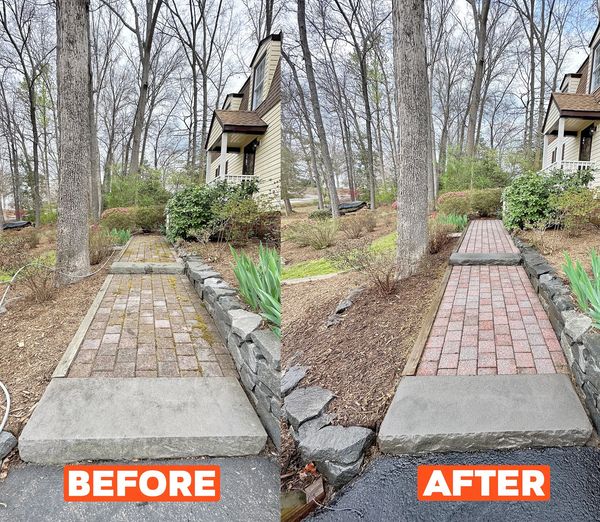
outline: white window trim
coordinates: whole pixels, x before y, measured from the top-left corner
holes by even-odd
[[[600,86],[600,42],[598,42],[593,49],[591,64],[590,85],[590,93],[594,93]],[[595,72],[599,73],[597,78]]]
[[[256,66],[254,67],[253,78],[252,107],[252,111],[256,109],[264,99],[264,86],[266,78],[266,52],[258,62]],[[257,83],[257,73],[262,65],[262,74],[260,78],[258,78],[260,81]],[[260,99],[257,99],[257,87],[260,86]]]

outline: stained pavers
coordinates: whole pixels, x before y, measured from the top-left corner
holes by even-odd
[[[452,272],[417,371],[417,375],[471,375],[494,374],[527,374],[567,372],[567,365],[560,344],[548,318],[523,268],[504,266],[457,266],[452,268]]]
[[[185,377],[194,376],[217,377],[236,375],[234,364],[226,348],[220,340],[209,316],[186,276],[166,275],[114,275],[69,371],[68,377]]]
[[[152,234],[135,235],[130,242],[126,250],[121,257],[119,261],[133,263],[169,263],[175,261],[175,256],[167,241],[163,236]]]
[[[458,250],[461,253],[519,253],[518,249],[514,244],[508,233],[500,220],[475,220],[470,222],[462,242]]]

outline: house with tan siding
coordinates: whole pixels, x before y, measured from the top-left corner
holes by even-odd
[[[600,105],[600,24],[590,42],[588,56],[577,72],[565,75],[559,91],[551,94],[543,129],[544,135],[543,170],[561,169],[567,172],[572,172],[583,169],[591,169],[597,171],[593,185],[600,186]]]
[[[207,153],[207,184],[225,180],[229,183],[240,183],[244,181],[256,180],[260,194],[278,201],[280,196],[281,148],[281,100],[280,77],[282,33],[270,35],[261,41],[250,64],[251,72],[240,91],[227,95],[221,108],[214,111],[205,145]]]

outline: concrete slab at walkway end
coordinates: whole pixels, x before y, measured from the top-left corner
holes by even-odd
[[[402,379],[381,427],[378,438],[379,447],[386,454],[415,454],[427,452],[466,451],[531,447],[570,446],[584,445],[591,436],[592,427],[567,375],[561,374],[528,375],[507,375],[407,377]]]
[[[88,460],[119,460],[173,458],[205,456],[245,456],[258,454],[265,446],[267,435],[257,415],[237,380],[231,377],[190,378],[73,378],[52,380],[19,438],[19,450],[22,460],[41,464],[58,464]]]
[[[520,253],[462,253],[459,252],[451,254],[449,264],[459,266],[515,266],[520,264],[522,260],[522,257]]]
[[[184,273],[184,265],[181,263],[151,263],[129,262],[114,262],[110,268],[110,274],[171,274],[178,275]]]

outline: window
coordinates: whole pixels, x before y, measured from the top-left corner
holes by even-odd
[[[596,89],[600,87],[600,44],[597,44],[593,52],[591,83],[591,88],[590,92],[593,93]]]
[[[252,142],[246,146],[245,145],[244,151],[243,166],[243,170],[242,174],[245,176],[254,175],[255,161],[256,149],[258,145],[257,139]]]
[[[215,172],[215,176],[217,179],[220,175],[220,165],[218,165]]]
[[[253,95],[252,110],[256,109],[260,104],[263,100],[263,94],[265,77],[266,59],[266,55],[261,58],[254,70]]]
[[[556,163],[557,151],[556,147],[552,152],[552,157],[551,162],[552,164]]]

